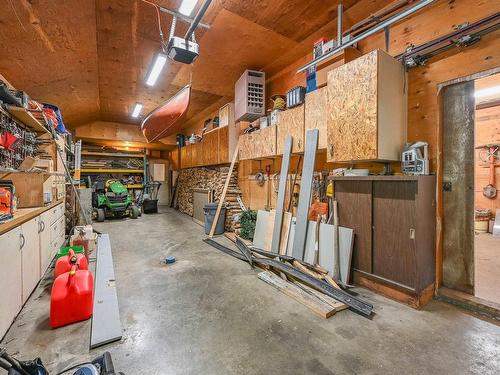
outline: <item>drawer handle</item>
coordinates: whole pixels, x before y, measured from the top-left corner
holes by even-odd
[[[23,234],[22,233],[20,234],[21,244],[20,249],[23,249],[25,245],[25,238]]]

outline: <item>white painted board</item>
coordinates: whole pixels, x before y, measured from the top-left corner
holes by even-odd
[[[267,232],[267,223],[269,216],[269,212],[264,210],[259,210],[257,213],[257,217],[253,241],[253,245],[257,248],[264,249],[265,245],[265,239]]]

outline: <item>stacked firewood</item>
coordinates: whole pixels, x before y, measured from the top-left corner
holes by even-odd
[[[178,193],[177,200],[178,210],[191,216],[193,215],[193,189],[207,189],[213,192],[213,201],[218,202],[221,196],[226,179],[229,171],[229,167],[199,167],[197,168],[183,169],[179,175],[178,184]],[[238,185],[237,171],[233,170],[229,185],[225,199],[226,215],[225,227],[226,231],[233,232],[239,228],[239,215],[242,211],[237,201],[237,197],[242,195]]]

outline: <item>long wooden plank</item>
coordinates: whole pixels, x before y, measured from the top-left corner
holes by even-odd
[[[97,259],[96,264],[94,294],[94,303],[91,329],[90,348],[92,349],[108,343],[120,340],[122,337],[122,328],[120,318],[113,263],[109,234],[103,234],[98,237]]]
[[[303,260],[306,242],[308,222],[308,214],[312,191],[312,187],[315,159],[317,150],[319,130],[317,129],[309,129],[306,134],[306,141],[304,158],[301,181],[298,206],[294,240],[292,251],[292,255],[297,259]]]
[[[324,300],[320,298],[313,293],[307,291],[293,284],[282,279],[270,271],[265,271],[258,274],[259,279],[260,279],[272,286],[281,292],[294,299],[305,306],[318,315],[324,318],[328,318],[336,313],[336,309]]]
[[[228,188],[234,167],[238,156],[239,142],[238,140],[234,151],[231,163],[226,179],[222,193],[219,202],[215,216],[211,228],[208,238],[213,238],[217,224],[222,208]]]
[[[282,163],[281,167],[280,178],[276,208],[274,227],[272,238],[271,249],[272,252],[279,252],[283,219],[283,214],[286,191],[286,188],[290,163],[291,154],[292,146],[292,135],[287,135],[284,142]]]

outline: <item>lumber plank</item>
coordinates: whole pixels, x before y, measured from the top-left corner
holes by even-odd
[[[120,340],[122,337],[122,329],[116,288],[112,254],[109,236],[108,234],[101,234],[98,238],[97,258],[95,276],[95,281],[94,302],[91,329],[90,348],[92,349],[108,343]]]
[[[321,317],[326,319],[332,316],[336,313],[336,308],[330,305],[330,304],[319,298],[314,294],[310,293],[294,284],[282,279],[270,271],[266,271],[258,274],[259,279],[267,283],[283,293],[299,302]]]

